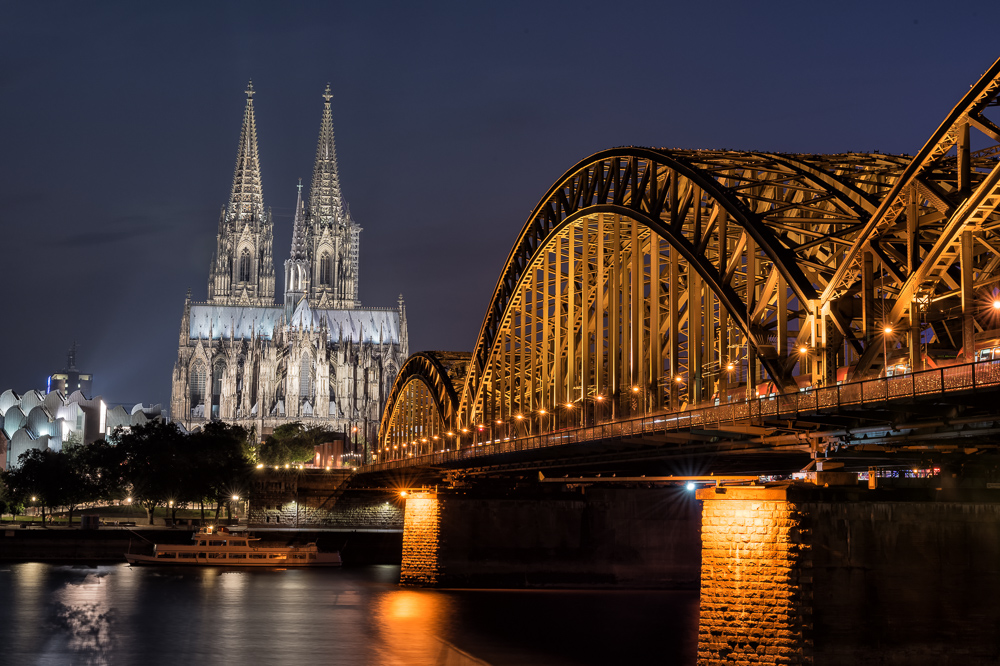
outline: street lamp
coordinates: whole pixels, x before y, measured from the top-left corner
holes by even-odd
[[[887,343],[888,336],[892,334],[893,330],[891,326],[884,325],[883,332],[883,375],[888,378],[888,366]]]

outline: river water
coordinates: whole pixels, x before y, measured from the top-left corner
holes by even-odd
[[[95,665],[304,664],[415,666],[639,664],[694,664],[696,651],[698,606],[697,591],[427,590],[398,587],[399,566],[380,566],[301,570],[262,569],[241,571],[210,568],[131,568],[125,564],[89,567],[33,563],[0,564],[0,665]]]

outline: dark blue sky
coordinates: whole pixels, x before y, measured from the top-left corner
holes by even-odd
[[[219,213],[229,194],[247,79],[253,78],[265,201],[274,211],[278,290],[288,249],[297,178],[310,179],[325,83],[331,82],[343,192],[361,226],[361,298],[364,305],[392,305],[401,291],[408,305],[411,349],[472,349],[499,271],[528,214],[550,185],[582,157],[613,146],[634,145],[797,152],[881,151],[915,153],[965,91],[1000,54],[995,38],[1000,6],[991,3],[871,2],[647,2],[486,3],[310,2],[33,3],[0,0],[0,260],[3,273],[0,390],[42,388],[47,375],[63,367],[69,344],[79,341],[78,366],[95,374],[95,391],[110,402],[168,402],[184,293],[203,300]]]

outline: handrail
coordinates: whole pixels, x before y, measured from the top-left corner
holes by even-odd
[[[811,413],[829,409],[838,410],[846,406],[870,405],[895,400],[963,390],[977,390],[984,387],[1000,386],[1000,360],[991,360],[925,370],[894,377],[882,377],[817,388],[812,388],[673,412],[659,412],[637,417],[560,430],[542,434],[481,443],[474,443],[455,450],[421,455],[365,465],[358,471],[374,472],[418,465],[433,465],[499,454],[612,438],[679,431],[701,426],[717,426],[756,419],[794,417],[804,412]]]

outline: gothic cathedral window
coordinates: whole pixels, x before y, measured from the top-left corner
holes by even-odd
[[[190,407],[193,409],[200,405],[204,405],[205,391],[205,382],[206,378],[204,366],[199,363],[192,370],[190,374],[189,384],[190,398]]]
[[[324,252],[320,259],[319,280],[320,285],[331,285],[330,272],[330,255]]]
[[[241,252],[239,267],[239,282],[249,282],[251,279],[251,259],[249,249],[245,249]]]

